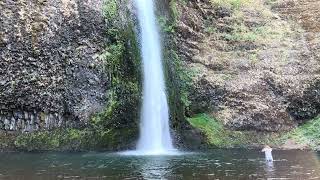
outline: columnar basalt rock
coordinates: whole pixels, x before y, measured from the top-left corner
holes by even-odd
[[[71,119],[67,119],[65,118],[61,115],[57,113],[49,113],[33,111],[32,112],[24,111],[16,111],[13,113],[8,113],[2,112],[0,118],[0,130],[9,131],[30,132],[36,131],[40,129],[45,130],[49,130],[57,128],[70,128],[77,127],[77,123],[72,122],[75,120]]]
[[[104,70],[103,61],[98,57],[104,49],[107,39],[105,35],[105,23],[102,11],[103,5],[101,0],[89,0],[79,1],[75,0],[41,1],[15,1],[9,0],[0,2],[0,77],[0,129],[8,131],[16,131],[29,132],[41,129],[49,129],[60,127],[80,126],[87,124],[90,116],[103,108],[107,100],[105,95],[109,87],[108,79]]]

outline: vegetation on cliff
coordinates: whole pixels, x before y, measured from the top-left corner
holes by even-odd
[[[320,133],[319,135],[320,127],[320,117],[318,117],[296,128],[289,132],[285,133],[280,138],[277,143],[286,147],[288,143],[292,143],[288,146],[289,149],[291,144],[295,146],[291,147],[291,148],[295,148],[294,147],[305,149],[303,148],[309,148],[320,151]]]
[[[98,58],[104,63],[104,70],[107,74],[109,81],[108,86],[110,87],[106,95],[108,100],[105,105],[105,108],[100,112],[92,115],[91,119],[85,127],[76,129],[72,128],[65,129],[61,128],[49,131],[42,131],[19,135],[15,141],[15,145],[18,149],[31,151],[38,150],[78,151],[83,150],[112,150],[128,148],[133,146],[138,134],[138,123],[141,94],[141,76],[140,68],[141,64],[139,50],[134,29],[134,23],[132,18],[129,18],[131,12],[127,8],[125,2],[114,0],[106,0],[103,7],[104,15],[107,26],[106,32],[107,40],[106,48]],[[122,20],[121,17],[127,17]]]
[[[140,70],[141,64],[139,50],[134,29],[133,20],[128,17],[130,13],[124,6],[125,3],[113,0],[109,1],[105,1],[105,10],[104,8],[107,25],[108,23],[107,36],[109,40],[105,52],[100,57],[105,63],[106,71],[110,80],[111,89],[108,91],[107,96],[109,100],[106,105],[103,111],[92,117],[91,123],[93,124],[95,130],[99,129],[99,130],[104,131],[111,128],[116,129],[129,128],[134,129],[135,134],[129,135],[135,137],[137,133],[137,123],[139,111],[141,95],[141,74]],[[120,18],[122,16],[129,18],[123,23]]]
[[[225,127],[222,122],[216,119],[212,115],[204,114],[198,114],[188,119],[189,122],[195,127],[201,130],[204,134],[206,138],[207,146],[213,148],[247,148],[249,147],[254,148],[262,146],[264,144],[270,144],[277,140],[278,134],[260,132],[252,131],[241,131],[231,130]]]
[[[304,138],[314,142],[313,134],[307,138],[306,133],[312,130],[304,125],[293,131],[290,130],[304,121],[310,120],[318,114],[319,98],[318,84],[319,80],[317,73],[320,67],[314,56],[306,49],[310,43],[304,39],[304,29],[299,25],[286,17],[282,17],[281,11],[274,10],[278,6],[285,7],[289,5],[279,5],[279,1],[274,1],[226,0],[228,1],[212,0],[208,2],[199,2],[175,1],[178,16],[174,30],[178,43],[178,53],[182,58],[183,64],[188,72],[196,72],[191,76],[192,82],[187,92],[189,105],[187,115],[192,125],[202,131],[207,136],[207,143],[213,147],[240,147],[257,146],[265,144],[270,144],[280,148],[284,144],[285,134],[299,139]],[[305,132],[301,136],[300,128]],[[299,132],[299,136],[293,135],[297,131]],[[310,142],[308,146],[314,147]],[[205,112],[211,115],[202,114]]]
[[[243,147],[246,148],[250,148],[263,147],[263,145],[267,144],[275,148],[286,149],[307,149],[320,150],[320,139],[319,135],[320,127],[320,116],[298,127],[287,132],[270,133],[266,132],[246,131],[239,131],[231,130],[225,127],[222,122],[216,119],[212,116],[207,114],[198,114],[191,118],[188,118],[188,121],[195,127],[199,129],[204,133],[208,147],[219,148],[239,148]]]

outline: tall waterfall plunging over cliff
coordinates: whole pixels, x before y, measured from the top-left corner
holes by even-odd
[[[143,87],[143,104],[141,117],[140,134],[140,138],[136,149],[142,154],[148,155],[161,154],[167,154],[167,152],[174,149],[172,143],[169,126],[169,113],[165,87],[164,75],[162,65],[162,58],[160,40],[155,17],[153,0],[135,0],[135,4],[138,11],[138,17],[140,28],[140,38],[143,63],[143,72],[144,76]]]

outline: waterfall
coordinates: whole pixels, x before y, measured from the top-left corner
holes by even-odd
[[[137,146],[137,151],[146,155],[167,154],[169,151],[174,150],[170,134],[169,123],[169,112],[165,87],[165,83],[162,62],[162,57],[159,33],[157,27],[156,17],[155,17],[153,0],[135,0],[135,4],[138,12],[138,17],[140,29],[140,40],[143,64],[143,101],[141,117],[140,132],[140,137]]]

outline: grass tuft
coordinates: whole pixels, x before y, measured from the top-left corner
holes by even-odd
[[[204,114],[199,114],[193,117],[188,119],[191,125],[200,130],[204,133],[207,139],[207,142],[209,146],[221,148],[230,148],[239,147],[246,148],[250,146],[260,145],[267,144],[272,141],[273,135],[271,134],[257,134],[257,132],[249,131],[235,131],[225,128],[222,122],[219,121],[213,117],[207,114],[203,113]]]
[[[211,3],[217,6],[222,6],[231,8],[236,9],[240,9],[241,7],[249,4],[252,3],[252,0],[210,0]]]
[[[320,148],[320,117],[318,117],[310,121],[305,124],[300,126],[284,135],[281,139],[284,141],[290,139],[300,144],[304,144],[315,150],[319,150]]]

